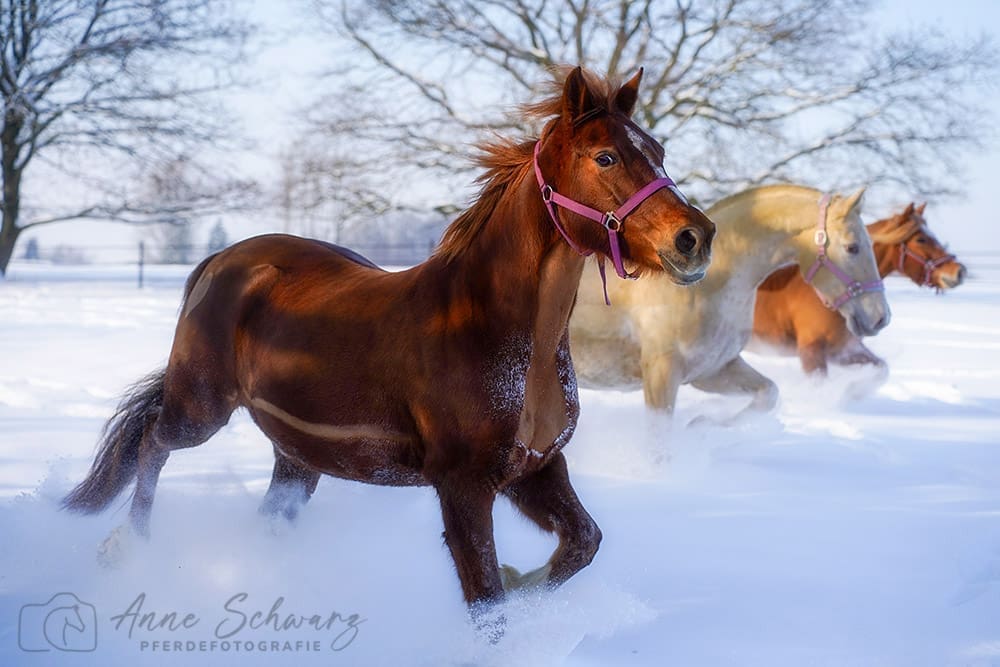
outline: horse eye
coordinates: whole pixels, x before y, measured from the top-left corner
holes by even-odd
[[[605,152],[601,152],[595,159],[597,164],[602,167],[608,167],[612,166],[618,162],[617,158],[613,154]]]
[[[859,244],[855,243],[851,243],[846,248],[847,252],[852,255],[857,255],[860,250]]]
[[[925,244],[927,241],[926,237],[922,236],[918,236],[916,240],[918,244]]]

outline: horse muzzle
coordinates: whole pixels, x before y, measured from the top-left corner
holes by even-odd
[[[716,230],[715,224],[705,216],[695,209],[699,215],[677,233],[667,247],[660,249],[657,254],[664,269],[674,282],[681,285],[689,285],[697,282],[704,277],[711,260],[711,246]]]
[[[957,264],[957,268],[949,274],[939,270],[937,278],[935,282],[937,287],[941,290],[946,290],[955,288],[963,284],[967,274],[967,268],[962,264]]]

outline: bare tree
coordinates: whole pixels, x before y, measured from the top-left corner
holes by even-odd
[[[930,29],[909,33],[882,34],[868,25],[874,8],[864,0],[312,0],[322,24],[335,39],[328,82],[330,94],[313,107],[314,136],[325,135],[336,151],[349,148],[366,161],[367,188],[384,194],[413,181],[431,185],[403,191],[402,199],[440,206],[457,205],[454,173],[466,168],[471,143],[488,131],[511,127],[510,105],[536,96],[554,64],[579,63],[621,78],[645,67],[643,91],[636,115],[668,149],[667,170],[700,200],[710,200],[750,185],[776,181],[804,182],[824,187],[879,183],[928,197],[960,189],[961,160],[986,132],[982,111],[969,101],[972,89],[997,77],[995,49],[989,38],[958,42]],[[336,54],[351,53],[349,68]]]
[[[50,223],[81,218],[98,218],[135,222],[155,222],[207,206],[213,210],[225,202],[214,195],[231,193],[241,186],[230,183],[213,193],[195,193],[186,201],[171,201],[167,211],[135,190],[136,174],[149,173],[179,154],[193,154],[197,146],[219,138],[226,125],[218,109],[205,110],[212,93],[234,83],[232,66],[239,61],[248,26],[233,18],[225,0],[0,0],[0,92],[3,102],[1,137],[3,193],[0,233],[0,274],[4,273],[18,237],[24,230]],[[60,193],[25,187],[28,175],[44,173],[62,184]]]

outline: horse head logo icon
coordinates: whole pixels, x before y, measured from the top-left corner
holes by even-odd
[[[69,652],[88,652],[96,650],[97,631],[96,609],[71,593],[57,593],[47,603],[23,605],[20,612],[18,632],[19,646],[22,650],[30,652],[44,652],[54,650]]]

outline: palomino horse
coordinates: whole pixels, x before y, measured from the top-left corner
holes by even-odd
[[[852,330],[868,336],[886,325],[889,315],[870,242],[858,213],[862,190],[850,196],[826,196],[814,189],[792,185],[777,185],[750,189],[725,199],[710,208],[706,213],[718,226],[711,269],[703,281],[684,290],[656,276],[636,283],[624,282],[609,286],[614,307],[606,309],[595,295],[600,289],[585,275],[569,330],[579,379],[592,386],[627,385],[641,379],[647,405],[665,411],[673,411],[679,386],[689,383],[702,390],[728,394],[752,394],[750,409],[770,410],[778,398],[775,385],[745,362],[740,353],[750,337],[756,288],[776,268],[796,262],[818,292],[844,314]]]
[[[495,550],[491,507],[501,493],[541,528],[558,535],[559,545],[546,565],[523,578],[509,569],[506,584],[561,583],[591,562],[602,535],[571,487],[562,449],[574,432],[579,405],[566,328],[585,261],[574,249],[610,256],[613,262],[680,282],[696,281],[707,269],[714,226],[703,213],[687,204],[662,172],[662,148],[630,120],[642,72],[620,88],[576,68],[567,75],[558,95],[527,109],[532,118],[549,118],[540,139],[485,144],[483,186],[477,201],[449,227],[438,249],[428,261],[402,273],[385,272],[356,254],[330,244],[283,235],[268,235],[245,240],[201,262],[189,279],[168,365],[131,389],[108,424],[90,475],[64,500],[68,508],[88,512],[101,511],[135,478],[129,522],[109,538],[108,550],[130,531],[146,536],[157,478],[171,450],[203,444],[242,406],[273,442],[276,462],[264,508],[290,516],[313,491],[321,473],[381,485],[433,485],[439,497],[447,542],[468,604],[501,600],[505,589]],[[550,210],[548,204],[574,201],[610,212],[602,225],[577,212]]]
[[[840,313],[826,308],[793,267],[785,267],[772,274],[759,286],[755,308],[753,331],[755,340],[784,352],[798,352],[804,371],[825,374],[830,361],[840,365],[871,364],[885,370],[885,362],[865,346],[859,337],[851,332]],[[868,226],[880,275],[884,278],[895,271],[903,273],[918,285],[937,288],[938,292],[956,287],[963,282],[966,270],[939,242],[929,230],[923,214],[926,205],[916,206],[911,202],[902,213],[878,221]]]

